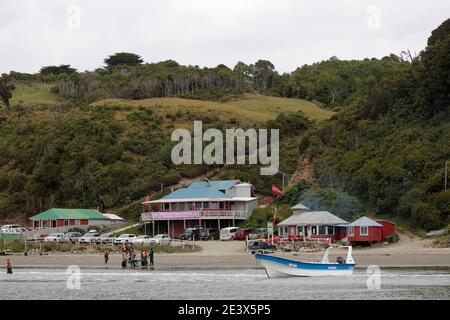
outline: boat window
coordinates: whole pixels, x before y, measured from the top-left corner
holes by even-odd
[[[364,226],[360,227],[360,235],[363,236],[367,236],[368,234],[368,228],[367,226]]]

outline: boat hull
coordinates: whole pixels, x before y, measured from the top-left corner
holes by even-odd
[[[268,255],[257,254],[256,257],[264,267],[269,278],[270,277],[285,277],[296,276],[301,277],[324,276],[351,276],[353,273],[355,268],[355,264],[328,264],[304,262],[296,261]]]

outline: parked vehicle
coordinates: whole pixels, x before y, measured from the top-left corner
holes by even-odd
[[[264,241],[255,241],[252,245],[248,246],[248,251],[249,251],[253,254],[255,254],[257,252],[265,253],[270,252],[272,252],[276,250],[276,246],[268,243]]]
[[[80,238],[79,237],[78,243],[83,244],[90,244],[95,243],[97,237],[98,238],[100,236],[100,232],[99,234],[96,230],[90,230],[84,235]]]
[[[64,235],[63,242],[71,243],[73,244],[78,243],[79,239],[82,237],[81,233],[77,232],[68,232]]]
[[[159,234],[150,239],[150,240],[152,244],[167,244],[171,241],[171,237],[169,235],[165,234]]]
[[[136,238],[136,235],[132,234],[122,234],[114,240],[114,244],[119,245],[117,244],[131,243],[132,240]]]
[[[221,229],[220,234],[220,240],[234,240],[235,238],[235,236],[236,232],[240,229],[237,227],[229,227]]]
[[[252,233],[253,229],[249,228],[245,228],[247,229],[242,229],[237,231],[235,234],[234,239],[237,240],[246,240],[247,236],[248,236]]]
[[[203,228],[189,228],[185,229],[185,232],[180,235],[180,240],[200,240],[200,233]]]
[[[101,234],[99,237],[95,237],[95,243],[100,244],[112,244],[116,238],[115,234],[111,233],[103,233],[105,234]]]
[[[219,239],[220,235],[219,230],[215,228],[205,228],[200,231],[200,240],[215,240]]]
[[[15,224],[10,224],[8,225],[2,225],[0,229],[0,233],[15,233],[19,231],[20,227],[19,225]]]
[[[53,233],[49,236],[45,237],[43,241],[46,243],[52,243],[63,242],[64,238],[64,233]]]
[[[150,244],[151,243],[151,239],[150,236],[146,235],[141,235],[131,240],[132,245],[133,244],[138,245]]]
[[[268,237],[268,233],[266,228],[255,228],[252,233],[248,235],[249,240],[262,239],[264,239]]]

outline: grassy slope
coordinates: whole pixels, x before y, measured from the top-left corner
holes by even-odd
[[[39,83],[33,83],[29,84],[20,82],[15,83],[16,88],[13,92],[13,97],[11,100],[11,105],[20,104],[28,105],[35,104],[52,104],[57,102],[58,98],[56,94],[50,92],[53,84]]]
[[[319,120],[327,119],[333,115],[333,112],[323,109],[311,102],[298,99],[290,99],[251,94],[247,94],[235,100],[231,100],[224,102],[206,101],[176,98],[158,98],[142,100],[107,99],[96,102],[92,105],[115,105],[139,107],[149,107],[155,110],[155,112],[165,114],[173,114],[179,111],[187,111],[196,112],[211,116],[215,116],[222,120],[226,120],[234,118],[245,124],[254,123],[260,123],[275,118],[279,112],[295,112],[299,110],[303,111],[308,118]]]

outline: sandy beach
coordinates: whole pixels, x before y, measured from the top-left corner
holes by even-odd
[[[403,235],[399,243],[377,248],[353,248],[353,256],[358,266],[363,267],[370,265],[377,265],[384,268],[391,267],[450,267],[450,248],[430,248],[431,241]],[[252,254],[245,252],[245,242],[235,241],[226,242],[216,241],[197,242],[202,248],[200,252],[184,253],[155,254],[155,267],[163,269],[207,269],[214,268],[235,269],[258,268],[262,267]],[[105,266],[102,254],[67,254],[51,253],[47,255],[15,255],[9,256],[13,261],[15,268],[55,268],[53,267],[64,268],[71,265],[75,265],[86,268],[120,268],[122,256],[118,254],[110,255],[110,260]],[[314,261],[321,260],[324,251],[320,252],[300,253],[280,253],[301,260]],[[3,255],[0,259],[0,267],[4,268],[7,259]]]

